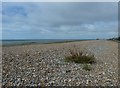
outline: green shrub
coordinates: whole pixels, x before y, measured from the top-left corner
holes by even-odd
[[[86,64],[84,64],[83,67],[84,70],[89,71],[92,69],[90,65]]]

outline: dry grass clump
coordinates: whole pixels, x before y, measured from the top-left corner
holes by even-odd
[[[85,64],[89,63],[90,64],[95,63],[95,59],[94,55],[91,55],[85,54],[81,51],[77,51],[77,49],[73,50],[69,50],[69,55],[67,56],[65,56],[66,61],[72,61],[76,63],[84,63],[82,64],[87,63]]]

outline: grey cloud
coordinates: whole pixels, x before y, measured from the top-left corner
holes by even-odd
[[[117,3],[51,3],[53,4],[49,3],[41,3],[39,4],[38,5],[39,9],[40,10],[36,9],[37,14],[33,14],[35,13],[28,15],[31,17],[31,15],[36,19],[42,20],[40,21],[47,24],[66,25],[72,25],[88,23],[92,23],[98,21],[107,21],[105,22],[113,21],[117,20]]]
[[[28,16],[23,16],[17,15],[9,17],[10,16],[4,15],[3,14],[3,18],[5,22],[3,25],[4,29],[12,29],[11,31],[15,30],[20,32],[21,31],[31,32],[38,33],[46,33],[50,34],[55,33],[61,33],[61,37],[62,35],[63,34],[70,33],[74,35],[74,34],[78,34],[83,33],[83,34],[88,32],[88,34],[91,33],[95,34],[100,33],[113,34],[117,33],[117,28],[118,10],[117,12],[118,7],[116,1],[115,3],[111,2],[98,2],[100,3],[95,2],[85,3],[87,2],[73,3],[67,3],[63,2],[65,3],[11,3],[3,5],[3,7],[15,6],[15,5],[23,7],[27,15]]]

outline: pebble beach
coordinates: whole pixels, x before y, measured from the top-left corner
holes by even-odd
[[[17,46],[6,46],[2,47],[2,85],[7,87],[8,86],[118,86],[118,42],[103,40],[91,40],[87,41],[81,41],[62,43],[42,44],[23,45]],[[65,60],[65,56],[69,54],[69,49],[73,49],[75,48],[81,51],[89,53],[94,55],[96,59],[96,63],[90,65],[92,70],[88,71],[82,68],[84,64],[83,64],[72,62],[66,62]]]

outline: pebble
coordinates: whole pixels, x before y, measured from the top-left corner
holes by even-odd
[[[97,61],[99,61],[91,66],[93,70],[89,71],[86,71],[82,69],[82,65],[77,63],[67,62],[65,64],[64,60],[65,56],[68,52],[68,51],[71,47],[69,44],[67,45],[62,46],[62,48],[58,47],[54,48],[53,49],[51,45],[50,48],[46,47],[39,47],[39,45],[36,47],[28,46],[30,47],[27,51],[26,46],[17,48],[12,47],[12,48],[9,49],[5,47],[3,50],[4,54],[3,55],[3,80],[3,85],[23,85],[34,86],[38,85],[51,86],[63,86],[61,85],[70,86],[68,85],[74,86],[78,85],[87,86],[91,85],[94,86],[99,85],[106,86],[104,85],[116,86],[118,81],[117,80],[117,70],[118,72],[117,63],[117,57],[116,59],[115,54],[117,56],[116,50],[115,50],[114,45],[112,51],[111,48],[112,45],[102,43],[102,47],[100,44],[102,42],[99,42],[95,45],[94,43],[86,44],[78,44],[78,50],[79,48],[82,49],[85,45],[86,50],[89,50],[90,52],[95,54],[95,57],[97,57]],[[109,58],[111,57],[113,52],[115,53],[114,56],[115,58]],[[16,53],[15,51],[15,49],[18,51]],[[20,50],[19,53],[17,53],[19,51],[17,50]],[[107,52],[107,51],[111,51],[111,52]],[[114,63],[114,67],[112,66]],[[107,56],[108,54],[109,56],[109,57]],[[16,78],[16,79],[14,78],[15,76]],[[13,51],[14,51],[14,52],[10,52]],[[100,64],[99,62],[100,60]]]

